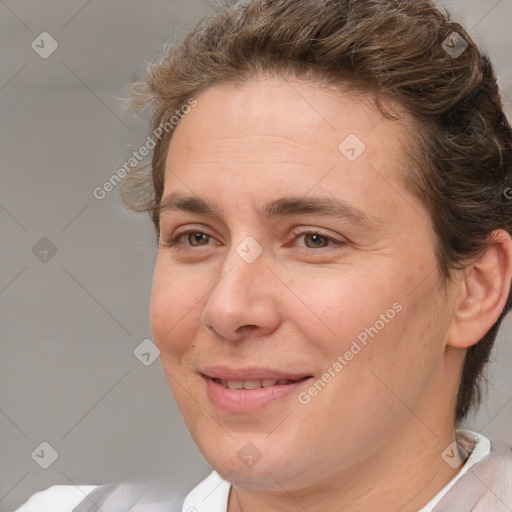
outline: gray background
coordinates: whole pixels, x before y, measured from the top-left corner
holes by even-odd
[[[151,337],[148,312],[153,266],[156,254],[153,229],[147,217],[128,212],[122,204],[117,188],[100,201],[91,195],[146,141],[148,116],[137,119],[122,112],[128,85],[160,51],[163,44],[183,35],[198,17],[213,10],[206,0],[152,0],[148,1],[98,0],[7,0],[0,3],[0,117],[1,184],[0,189],[0,235],[2,240],[0,282],[0,315],[2,342],[0,365],[0,511],[11,511],[35,492],[56,484],[94,484],[165,473],[170,481],[189,488],[210,471],[196,449],[173,402],[158,360],[146,367],[132,354],[139,342]],[[512,17],[512,0],[461,0],[443,2],[469,29],[477,43],[488,51],[497,68],[509,118],[511,113],[512,75],[510,21]],[[511,332],[509,320],[502,329],[490,369],[491,381],[489,401],[467,425],[485,434],[512,442],[512,376],[509,370],[512,360]],[[39,467],[30,455],[45,440],[58,451],[58,459],[46,470]],[[31,43],[45,30],[59,43],[56,51],[44,60],[31,47]],[[37,258],[32,249],[45,236],[58,250],[46,263]]]

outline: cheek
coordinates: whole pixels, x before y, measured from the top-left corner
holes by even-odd
[[[294,296],[288,301],[286,317],[293,318],[295,325],[310,343],[316,346],[321,357],[321,364],[326,370],[338,360],[338,355],[343,357],[343,367],[351,366],[349,375],[358,378],[356,370],[366,372],[369,367],[393,380],[410,379],[412,368],[416,369],[418,378],[430,369],[424,367],[428,360],[434,365],[442,353],[442,346],[444,323],[440,320],[443,314],[439,291],[434,273],[420,286],[412,291],[420,277],[424,279],[424,274],[404,262],[387,268],[378,265],[364,269],[348,268],[338,269],[340,277],[333,279],[333,274],[321,276],[317,274],[314,280],[306,274],[294,280],[294,292],[304,302],[299,304]],[[410,371],[396,371],[403,363]],[[432,318],[438,318],[436,325],[432,325]]]
[[[178,357],[190,344],[199,323],[199,319],[201,303],[201,298],[204,294],[201,282],[185,277],[185,273],[172,269],[157,261],[155,268],[151,295],[150,314],[151,329],[154,341],[163,355],[168,354]]]
[[[301,299],[300,304],[295,297],[290,297],[287,315],[294,320],[310,341],[318,345],[335,359],[340,354],[349,349],[352,341],[360,335],[364,342],[364,331],[378,322],[379,331],[382,330],[381,314],[385,316],[385,329],[399,316],[393,306],[397,302],[402,303],[400,284],[384,273],[368,270],[364,273],[354,268],[344,267],[324,275],[316,275],[314,279],[307,275],[295,280],[294,287],[295,295]]]

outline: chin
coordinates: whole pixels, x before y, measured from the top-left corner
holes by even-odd
[[[223,478],[235,485],[251,488],[252,487],[260,489],[264,488],[276,490],[276,482],[296,482],[298,475],[300,461],[295,461],[293,455],[297,453],[296,448],[301,443],[291,443],[288,447],[283,445],[283,440],[276,436],[273,440],[268,437],[268,433],[259,435],[238,433],[231,435],[225,431],[221,436],[217,435],[203,440],[196,439],[196,443],[205,459],[219,474]],[[311,479],[311,475],[304,481],[306,482]],[[304,457],[302,455],[299,460],[304,461]]]

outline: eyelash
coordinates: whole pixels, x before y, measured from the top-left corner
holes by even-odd
[[[204,235],[210,238],[214,238],[214,237],[199,230],[190,230],[184,231],[175,235],[171,235],[168,237],[164,237],[163,246],[178,251],[187,251],[194,248],[207,247],[209,244],[202,246],[192,246],[181,244],[179,240],[184,236],[198,233]],[[325,247],[316,248],[300,247],[302,249],[309,251],[318,251],[318,249],[326,249],[335,245],[342,246],[340,245],[345,245],[346,242],[338,240],[318,230],[301,230],[293,234],[296,235],[295,240],[303,236],[312,235],[318,235],[326,239],[331,243]]]
[[[170,248],[177,251],[183,251],[189,249],[184,249],[184,247],[188,248],[192,248],[195,246],[188,246],[180,243],[179,241],[182,237],[190,234],[199,233],[207,236],[213,238],[208,234],[198,230],[189,230],[180,233],[176,235],[172,235],[168,237],[164,238],[163,247]],[[199,247],[205,247],[203,246],[196,246]]]

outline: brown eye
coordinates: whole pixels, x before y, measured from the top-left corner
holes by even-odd
[[[199,232],[191,232],[187,234],[187,241],[189,242],[190,246],[195,246],[208,245],[208,242],[211,237],[209,235]]]
[[[325,247],[329,245],[331,241],[331,239],[325,236],[318,233],[311,233],[303,235],[305,244],[308,248],[320,248]]]

